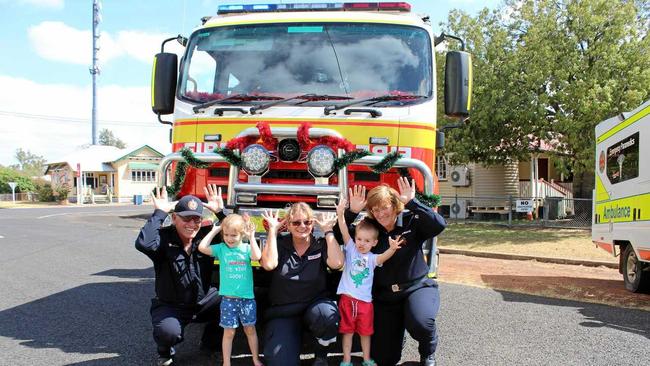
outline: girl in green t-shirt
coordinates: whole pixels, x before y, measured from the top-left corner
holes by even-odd
[[[222,344],[223,366],[230,366],[230,361],[233,340],[237,328],[241,322],[247,338],[255,366],[261,366],[258,348],[258,339],[255,326],[257,310],[253,290],[253,278],[251,260],[256,261],[261,258],[261,251],[255,239],[255,224],[251,222],[249,216],[243,217],[237,214],[230,214],[222,221],[220,226],[215,226],[200,243],[198,248],[200,252],[214,257],[219,260],[220,268],[220,294],[222,298],[220,308],[220,324],[224,329]],[[209,245],[218,232],[222,232],[223,242],[215,245]],[[241,243],[244,236],[248,236],[250,244]]]

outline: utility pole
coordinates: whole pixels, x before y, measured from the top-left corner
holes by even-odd
[[[101,21],[101,17],[100,13],[101,9],[101,3],[97,0],[93,0],[93,38],[92,43],[93,47],[92,66],[89,70],[92,77],[92,144],[97,145],[97,135],[96,131],[97,121],[96,117],[97,111],[96,107],[97,101],[97,91],[96,80],[97,76],[100,72],[100,68],[97,64],[99,47],[98,43],[100,36],[98,26]]]

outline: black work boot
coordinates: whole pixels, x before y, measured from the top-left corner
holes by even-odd
[[[435,360],[435,356],[436,355],[432,354],[427,357],[421,357],[420,361],[420,365],[423,366],[435,366],[436,364]]]

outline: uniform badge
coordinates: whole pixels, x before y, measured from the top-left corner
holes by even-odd
[[[198,203],[194,200],[190,200],[188,203],[188,208],[192,210],[196,210],[198,206]]]

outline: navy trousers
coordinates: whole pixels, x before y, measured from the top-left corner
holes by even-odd
[[[440,305],[439,291],[437,286],[419,288],[397,301],[384,301],[374,300],[374,332],[371,342],[371,356],[379,366],[395,366],[401,358],[405,328],[419,344],[418,349],[421,357],[427,357],[435,353],[438,341],[435,321]]]
[[[340,317],[336,303],[327,299],[323,299],[310,304],[306,308],[292,305],[271,307],[267,313],[268,320],[265,326],[264,341],[264,361],[267,366],[299,366],[303,331],[308,330],[316,339],[328,340],[337,337]],[[316,356],[326,356],[327,348],[316,343]]]
[[[157,345],[157,349],[160,356],[168,357],[173,355],[173,346],[179,343],[183,340],[184,330],[187,325],[192,322],[196,322],[201,323],[206,322],[202,338],[202,344],[209,348],[220,349],[222,334],[222,329],[218,326],[219,316],[219,301],[217,301],[206,304],[202,307],[182,307],[174,306],[152,299],[152,304],[150,310],[153,328],[153,338]]]

